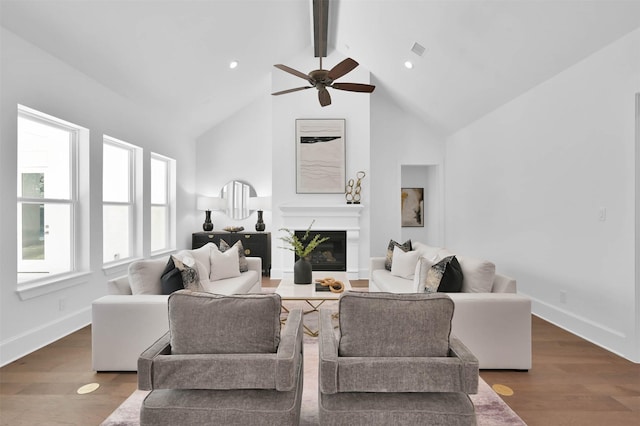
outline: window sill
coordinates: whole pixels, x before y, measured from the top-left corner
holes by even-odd
[[[17,292],[21,300],[27,300],[67,288],[88,283],[92,272],[75,272],[30,282],[19,285]]]
[[[133,258],[128,258],[123,260],[115,261],[103,264],[102,270],[106,278],[112,278],[117,277],[128,274],[128,268],[130,264],[138,260],[143,259],[140,257]]]

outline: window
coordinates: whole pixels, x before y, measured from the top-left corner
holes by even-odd
[[[170,159],[156,154],[152,154],[151,159],[151,249],[152,253],[170,249],[174,244],[175,224],[175,177],[174,179],[175,160]]]
[[[135,256],[139,251],[138,225],[139,207],[140,203],[137,201],[139,180],[138,175],[140,169],[138,162],[141,156],[141,149],[125,142],[106,136],[103,140],[103,262],[107,263],[129,258]]]
[[[78,207],[77,188],[78,164],[77,155],[79,135],[81,128],[33,110],[20,106],[18,110],[17,137],[17,197],[18,283],[39,279],[76,270],[77,264],[75,255],[76,247],[74,237],[78,231],[77,227]]]

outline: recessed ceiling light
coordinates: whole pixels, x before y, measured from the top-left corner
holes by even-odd
[[[239,64],[240,63],[236,60],[234,60],[230,62],[229,67],[231,69],[236,69]]]
[[[413,63],[410,61],[406,61],[405,60],[404,65],[407,69],[412,69],[413,67]]]

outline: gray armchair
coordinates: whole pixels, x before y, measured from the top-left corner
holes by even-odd
[[[339,304],[339,334],[335,334],[330,311],[321,309],[319,329],[319,412],[321,425],[387,425],[391,424],[414,425],[476,425],[474,406],[467,394],[477,393],[478,381],[478,360],[456,337],[450,335],[454,304],[446,294],[404,294],[347,292],[341,298]]]
[[[138,388],[151,391],[141,406],[140,425],[207,425],[214,424],[237,425],[257,424],[262,425],[298,425],[300,416],[303,373],[302,310],[292,310],[282,330],[280,323],[281,301],[278,294],[221,296],[207,293],[196,293],[184,290],[173,293],[169,298],[168,306],[170,331],[140,355],[138,362]]]

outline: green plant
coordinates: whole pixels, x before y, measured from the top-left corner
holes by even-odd
[[[326,241],[329,240],[329,237],[323,237],[319,234],[316,234],[305,246],[305,243],[309,237],[311,228],[315,220],[314,220],[309,226],[302,238],[298,238],[295,234],[295,232],[285,228],[280,228],[280,231],[285,231],[288,235],[284,237],[280,237],[281,240],[288,244],[288,247],[280,247],[292,251],[300,258],[307,258],[317,246]]]

